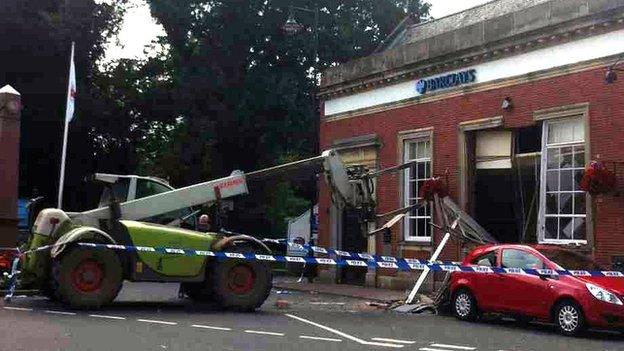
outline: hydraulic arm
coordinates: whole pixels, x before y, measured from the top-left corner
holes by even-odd
[[[119,203],[119,218],[126,220],[139,220],[167,213],[181,209],[213,202],[219,199],[224,199],[248,193],[247,178],[260,178],[277,174],[309,165],[316,165],[321,167],[334,193],[336,193],[338,198],[345,202],[353,201],[347,172],[338,154],[332,150],[327,150],[320,156],[264,169],[246,174],[240,171],[234,171],[230,176],[193,185],[130,201]],[[97,227],[100,221],[110,217],[110,210],[107,206],[79,213],[72,214],[72,219],[80,223]],[[110,184],[114,183],[117,178],[107,174],[97,174],[93,177],[98,181]]]

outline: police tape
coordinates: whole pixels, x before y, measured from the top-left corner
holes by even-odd
[[[263,239],[262,242],[270,242],[289,246],[297,251],[304,252],[311,250],[316,254],[322,254],[331,256],[342,257],[340,258],[363,259],[368,260],[372,258],[376,260],[385,261],[393,261],[394,258],[390,256],[381,256],[364,253],[352,252],[320,247],[306,244],[302,245],[294,242],[283,239]],[[434,263],[445,265],[459,265],[462,263],[458,262],[437,260]]]
[[[403,271],[422,270],[428,269],[432,271],[476,273],[485,274],[490,273],[547,276],[566,276],[587,277],[591,276],[624,278],[624,273],[617,271],[605,271],[537,269],[529,268],[505,268],[481,266],[469,266],[458,264],[446,264],[442,262],[374,255],[361,253],[355,258],[348,259],[341,256],[334,258],[305,257],[233,252],[219,252],[204,250],[158,247],[136,246],[90,243],[79,243],[78,246],[94,248],[104,248],[132,252],[152,253],[172,255],[182,255],[190,257],[213,257],[219,259],[231,259],[254,260],[266,262],[286,262],[317,265],[358,267],[370,267],[392,269]]]

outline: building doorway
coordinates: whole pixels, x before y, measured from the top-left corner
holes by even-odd
[[[539,125],[511,130],[488,130],[469,133],[466,138],[469,179],[471,187],[470,209],[477,222],[499,241],[503,243],[517,243],[536,242],[536,229],[539,201],[539,167],[541,131]]]
[[[367,248],[367,239],[362,234],[358,212],[350,209],[345,209],[343,212],[342,245],[341,250],[352,252],[366,252]],[[358,267],[344,266],[341,271],[340,278],[340,282],[344,284],[359,285],[364,285],[367,271],[367,267]]]
[[[517,221],[515,208],[514,190],[509,186],[514,184],[512,170],[510,169],[477,169],[475,179],[475,219],[482,226],[500,242],[505,243],[515,243],[519,242],[519,237],[516,225]]]
[[[332,205],[331,234],[333,247],[337,248],[344,251],[355,252],[368,252],[372,254],[376,253],[375,237],[364,237],[358,212],[354,210],[346,209],[340,209]],[[363,168],[370,171],[374,170],[378,168],[378,151],[380,143],[375,135],[365,135],[347,139],[335,141],[332,146],[337,150],[345,166],[349,168]],[[357,285],[365,285],[368,267],[358,267],[346,266],[344,267],[338,267],[336,271],[336,279],[338,283]]]

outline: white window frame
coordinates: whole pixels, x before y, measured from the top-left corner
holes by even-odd
[[[543,120],[540,183],[540,202],[538,226],[538,242],[545,244],[557,244],[561,245],[572,244],[587,244],[590,233],[589,221],[590,217],[588,205],[590,201],[589,195],[585,194],[586,209],[584,214],[580,215],[573,214],[569,215],[551,214],[546,214],[546,197],[548,169],[548,148],[557,148],[583,146],[585,155],[584,160],[585,165],[588,162],[587,157],[587,150],[588,146],[587,139],[587,130],[583,132],[583,140],[548,144],[548,138],[549,126],[552,124],[562,123],[568,121],[578,120],[583,125],[584,129],[587,128],[584,117],[576,115],[565,118],[547,119]],[[584,218],[585,232],[585,239],[581,240],[575,239],[558,239],[546,238],[546,217],[567,218]],[[574,189],[570,191],[563,191],[563,193],[581,193],[583,191],[575,191]],[[562,193],[559,189],[556,193]],[[573,167],[570,170],[578,169]]]
[[[431,134],[427,133],[426,135],[419,136],[412,138],[406,138],[402,140],[402,157],[403,163],[416,161],[419,163],[426,162],[425,166],[429,171],[429,176],[431,177],[433,164],[432,160],[433,146]],[[406,214],[403,223],[403,238],[406,242],[431,243],[433,231],[428,225],[431,220],[433,215],[433,207],[430,203],[428,206],[428,216],[418,216],[411,216],[411,211]],[[418,180],[425,180],[430,178],[416,179],[412,181],[410,175],[411,169],[409,168],[404,171],[403,178],[403,206],[408,207],[414,199],[418,200],[421,198],[411,198],[410,183],[414,183],[416,187]],[[427,220],[427,226],[429,230],[429,236],[411,236],[410,219],[423,219]],[[429,144],[429,153],[428,157],[413,159],[409,159],[410,145],[425,142]],[[417,195],[419,190],[417,189]]]

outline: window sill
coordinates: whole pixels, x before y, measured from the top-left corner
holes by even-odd
[[[419,239],[405,240],[398,242],[398,245],[402,246],[411,247],[428,246],[432,246],[432,242],[431,238],[426,238],[428,239]]]
[[[538,242],[541,244],[560,245],[563,246],[577,246],[586,245],[589,243],[585,240],[542,240]]]

